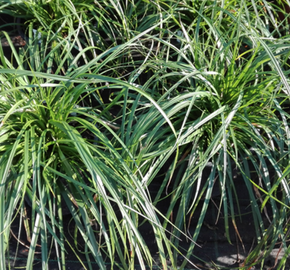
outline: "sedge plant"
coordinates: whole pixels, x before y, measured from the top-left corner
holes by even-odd
[[[133,91],[146,98],[157,109],[153,111],[163,125],[164,119],[175,135],[174,128],[166,114],[158,104],[142,89],[122,80],[94,73],[102,57],[106,60],[107,55],[119,55],[118,50],[122,53],[123,47],[130,46],[130,42],[103,54],[80,68],[73,66],[70,62],[70,50],[62,58],[62,53],[56,47],[46,51],[46,43],[36,38],[26,50],[17,52],[10,41],[15,61],[13,66],[1,51],[1,94],[0,111],[1,123],[0,130],[1,172],[0,230],[1,268],[5,268],[9,261],[10,231],[11,225],[18,215],[19,228],[24,221],[26,232],[30,237],[30,245],[27,261],[26,269],[31,269],[35,258],[36,247],[41,246],[41,263],[43,269],[48,269],[52,247],[56,253],[59,269],[65,269],[66,251],[69,247],[76,254],[80,246],[66,245],[69,240],[65,227],[63,211],[67,209],[74,223],[77,235],[81,237],[88,266],[92,270],[91,260],[95,261],[101,269],[106,269],[106,263],[125,269],[132,269],[137,261],[143,269],[153,265],[152,254],[138,228],[144,219],[152,225],[161,262],[165,270],[168,266],[167,255],[174,262],[172,245],[160,220],[160,214],[154,206],[148,193],[145,173],[153,159],[148,148],[147,153],[149,157],[145,159],[131,149],[125,139],[130,129],[131,122],[113,122],[100,112],[105,106],[85,107],[83,100],[87,95],[103,88],[106,83],[114,85],[122,90],[122,95],[126,96],[127,91]],[[165,154],[169,149],[161,149],[154,155]],[[124,117],[131,115],[124,104]],[[30,208],[29,224],[25,214]],[[143,130],[139,135],[141,139],[148,130]],[[52,58],[57,69],[51,68]],[[123,134],[118,134],[118,130],[123,130]]]
[[[288,113],[281,108],[289,101],[289,65],[289,48],[285,38],[276,37],[276,31],[270,32],[264,21],[265,12],[261,17],[249,10],[256,7],[245,5],[244,9],[237,9],[237,14],[216,5],[206,7],[213,12],[206,14],[192,7],[193,12],[200,14],[189,25],[179,20],[179,31],[171,32],[172,40],[179,40],[180,46],[164,41],[161,46],[167,47],[159,59],[149,61],[134,73],[138,74],[149,67],[156,72],[145,84],[149,91],[171,120],[178,134],[178,140],[172,135],[169,129],[158,127],[144,115],[144,120],[136,124],[136,131],[145,124],[159,131],[154,138],[156,142],[168,145],[174,158],[166,166],[166,174],[155,198],[156,204],[171,185],[171,201],[166,215],[168,219],[175,213],[175,228],[188,230],[194,241],[185,252],[187,259],[192,255],[211,199],[214,183],[219,186],[221,195],[218,208],[223,217],[227,240],[230,241],[229,227],[234,227],[237,233],[236,220],[241,215],[235,209],[235,200],[239,206],[239,199],[233,176],[233,169],[237,168],[243,180],[247,190],[256,233],[259,244],[255,252],[266,243],[269,253],[279,239],[283,239],[284,249],[288,238],[284,228],[288,221],[289,184],[287,180],[289,159],[288,138],[289,134]],[[191,230],[190,221],[195,215],[199,204],[202,208],[202,213],[199,217],[196,228]],[[263,221],[262,215],[266,206],[270,208],[273,215],[267,222]],[[213,164],[210,173],[204,184],[202,180],[207,164]],[[180,244],[179,240],[174,238],[175,247]],[[252,14],[254,20],[243,14]],[[179,231],[173,231],[175,236],[179,235]],[[163,225],[167,228],[167,220]]]

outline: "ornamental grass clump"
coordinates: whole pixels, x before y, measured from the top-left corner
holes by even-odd
[[[162,43],[161,47],[166,44],[171,53],[167,55],[167,59],[150,60],[139,71],[146,70],[146,65],[156,72],[146,83],[150,94],[156,99],[171,121],[178,135],[176,140],[169,129],[158,127],[160,138],[157,142],[173,146],[169,154],[174,155],[171,165],[167,163],[166,174],[155,198],[155,203],[170,189],[171,202],[166,215],[168,219],[175,215],[174,225],[178,228],[187,228],[189,233],[191,220],[196,214],[198,205],[202,205],[202,214],[198,216],[198,224],[190,233],[194,240],[186,253],[186,258],[192,254],[212,196],[214,184],[219,187],[221,193],[217,211],[222,212],[227,239],[230,241],[229,227],[234,227],[237,233],[236,219],[242,217],[235,211],[234,202],[240,204],[232,172],[238,168],[247,190],[257,238],[261,239],[251,259],[247,263],[257,263],[268,255],[278,240],[282,238],[284,247],[288,238],[285,229],[288,219],[289,186],[288,181],[288,139],[289,134],[288,113],[281,108],[282,104],[289,99],[289,49],[284,38],[264,38],[263,34],[272,35],[267,29],[262,27],[262,20],[258,20],[259,29],[249,27],[249,21],[244,16],[245,9],[241,9],[234,15],[218,8],[213,10],[212,16],[224,13],[228,14],[226,27],[202,14],[189,26],[180,21],[181,30],[177,35],[172,32],[172,39],[179,40],[180,45]],[[149,115],[137,124],[139,128],[145,124],[153,130],[156,125]],[[262,217],[267,205],[274,215],[265,222]],[[203,176],[206,172],[205,168],[209,163],[212,167],[209,176],[204,183]],[[265,250],[264,257],[256,256],[259,248]],[[180,243],[176,237],[172,240],[177,248]],[[173,235],[178,236],[179,232],[173,230]],[[288,255],[286,251],[283,263]],[[163,226],[167,226],[166,220]]]
[[[146,181],[142,181],[144,170],[137,159],[150,164],[150,160],[144,161],[125,144],[124,137],[131,127],[124,122],[120,125],[105,118],[106,114],[101,115],[102,105],[96,108],[84,107],[82,102],[85,96],[107,83],[124,87],[124,97],[128,91],[134,91],[145,97],[156,106],[156,115],[162,113],[164,118],[170,123],[164,112],[152,98],[141,89],[117,79],[107,77],[89,72],[90,65],[82,67],[79,73],[75,69],[73,76],[52,74],[49,65],[46,71],[27,70],[23,67],[20,55],[13,49],[14,56],[18,64],[17,69],[1,54],[1,70],[0,135],[0,164],[1,186],[0,213],[1,217],[0,231],[1,268],[6,268],[6,259],[9,255],[10,226],[15,217],[20,214],[19,227],[26,220],[23,215],[27,207],[31,209],[30,221],[26,229],[31,239],[29,253],[27,259],[27,270],[32,268],[37,245],[41,245],[41,260],[43,269],[48,269],[51,247],[55,250],[58,260],[59,269],[65,268],[65,243],[69,241],[65,233],[63,207],[68,210],[74,222],[77,233],[83,238],[84,249],[89,265],[92,259],[104,270],[108,259],[110,263],[124,269],[138,261],[141,266],[152,265],[152,255],[138,229],[140,220],[146,219],[152,226],[162,263],[166,269],[167,262],[164,254],[168,254],[173,262],[172,247],[159,220],[159,216],[148,195]],[[65,62],[53,49],[47,55],[48,60],[52,54],[59,66]],[[37,60],[28,49],[26,57],[31,60]],[[114,130],[123,130],[123,135],[119,136]],[[124,105],[124,117],[129,114]],[[74,253],[78,247],[71,246]],[[38,64],[29,62],[30,66]]]

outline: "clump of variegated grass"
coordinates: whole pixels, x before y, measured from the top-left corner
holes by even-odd
[[[169,119],[159,105],[141,88],[127,82],[98,74],[96,69],[99,59],[110,62],[137,40],[138,36],[134,40],[107,53],[109,60],[103,55],[81,67],[74,67],[70,49],[66,55],[55,47],[45,52],[47,44],[43,38],[41,44],[37,38],[18,54],[10,41],[17,68],[12,65],[1,51],[1,99],[0,106],[1,134],[0,147],[1,177],[0,226],[1,266],[5,268],[7,256],[9,258],[9,240],[11,223],[19,212],[25,213],[25,207],[31,207],[30,223],[26,224],[27,233],[32,232],[27,264],[27,269],[31,268],[34,260],[36,245],[41,244],[42,268],[47,269],[49,264],[51,244],[49,234],[54,239],[53,243],[58,259],[59,269],[65,266],[65,244],[68,240],[65,234],[63,208],[65,204],[72,217],[77,231],[84,240],[87,263],[92,267],[90,263],[91,258],[96,261],[101,269],[105,269],[107,260],[125,269],[130,265],[140,264],[144,269],[146,265],[153,266],[152,255],[143,237],[138,230],[141,220],[146,219],[152,226],[163,267],[167,267],[167,255],[174,262],[171,244],[159,219],[160,214],[152,204],[147,188],[147,178],[157,174],[160,166],[151,171],[156,156],[166,155],[170,149],[165,147],[152,155],[156,150],[149,148],[139,153],[128,140],[133,119],[126,121],[135,106],[141,115],[144,108],[140,107],[137,100],[127,106],[125,100],[130,90],[147,99],[149,104],[154,104],[156,110],[152,108],[153,118],[159,119],[160,125],[164,125],[164,121],[171,126],[171,133],[176,133]],[[107,118],[102,109],[109,111],[104,104],[92,108],[83,106],[83,97],[103,88],[107,83],[121,89],[121,100],[116,99],[111,106],[118,102],[124,104],[122,115],[124,121],[118,123]],[[148,130],[143,129],[133,138],[141,141]],[[41,62],[40,54],[51,62]],[[51,70],[52,58],[57,70]],[[98,224],[99,232],[94,231],[94,224]],[[24,219],[21,214],[20,225]]]
[[[229,226],[236,226],[233,202],[237,200],[235,186],[232,177],[232,162],[241,173],[249,194],[255,229],[258,239],[268,238],[269,251],[282,235],[284,246],[289,235],[283,229],[288,219],[289,186],[287,180],[289,126],[287,120],[289,116],[281,107],[280,102],[289,98],[289,88],[288,69],[289,53],[284,38],[273,37],[277,32],[270,33],[263,23],[264,19],[250,13],[258,22],[251,22],[244,16],[245,10],[241,9],[235,13],[215,8],[212,15],[227,14],[227,26],[222,19],[219,24],[200,13],[190,26],[181,21],[179,33],[171,33],[172,40],[178,40],[180,44],[161,42],[162,46],[168,46],[167,58],[149,61],[136,71],[136,75],[149,67],[156,72],[145,84],[151,96],[155,98],[171,120],[178,134],[177,139],[164,129],[151,120],[150,113],[141,117],[135,128],[137,135],[139,128],[146,126],[156,132],[154,139],[158,144],[172,146],[168,155],[177,154],[169,168],[156,198],[156,203],[171,182],[173,189],[171,201],[166,217],[170,218],[173,210],[177,206],[175,224],[179,228],[188,228],[187,215],[190,219],[195,214],[197,204],[202,204],[202,211],[196,228],[191,234],[196,242],[208,207],[215,179],[220,187],[221,195],[219,210],[223,212],[226,235],[229,241]],[[267,229],[268,225],[264,223],[261,212],[266,204],[272,209],[271,225],[280,227],[273,231]],[[213,166],[205,184],[201,181],[205,167],[210,160]],[[254,166],[256,175],[260,176],[260,186],[255,182],[249,168]],[[282,193],[282,199],[278,200],[275,194],[279,188]],[[192,252],[195,245],[193,242],[186,254],[187,258]],[[270,178],[270,172],[279,180],[272,182]],[[150,145],[152,138],[148,139],[142,145]],[[175,238],[174,242],[177,247],[179,242]],[[174,235],[179,235],[179,231],[174,231]],[[205,200],[199,201],[204,194]],[[255,26],[259,24],[258,32]],[[265,40],[264,35],[269,36]],[[149,182],[154,181],[151,177]]]

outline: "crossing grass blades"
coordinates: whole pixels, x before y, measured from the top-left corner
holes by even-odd
[[[68,212],[76,232],[74,241],[81,239],[85,261],[79,260],[87,269],[93,269],[93,261],[100,268],[134,269],[137,263],[143,270],[158,265],[154,260],[157,251],[160,269],[194,268],[190,258],[197,246],[200,230],[209,206],[215,180],[220,191],[218,210],[223,213],[225,230],[228,241],[230,227],[235,226],[237,215],[233,206],[237,200],[232,168],[239,171],[249,196],[257,240],[256,245],[240,268],[246,269],[255,264],[261,264],[278,241],[286,254],[276,265],[280,270],[286,262],[288,253],[289,187],[289,54],[289,40],[284,34],[286,21],[277,23],[274,16],[283,10],[267,1],[260,2],[234,1],[159,2],[153,3],[144,1],[123,3],[116,1],[100,1],[98,9],[91,7],[81,16],[88,3],[81,5],[65,1],[72,8],[61,8],[57,18],[63,16],[68,19],[60,26],[48,20],[39,21],[42,7],[29,9],[29,23],[24,30],[28,41],[24,48],[15,49],[8,33],[0,33],[10,45],[13,60],[8,59],[0,47],[0,122],[0,269],[12,268],[9,251],[11,240],[11,224],[16,220],[30,238],[26,269],[33,269],[36,249],[41,246],[41,269],[48,269],[52,249],[56,254],[59,269],[66,269],[66,250],[78,255],[79,247],[68,238],[64,211]],[[140,229],[145,223],[149,224],[155,244],[154,255]],[[195,228],[189,234],[189,228],[198,207],[202,209]],[[165,212],[158,210],[158,204],[165,198],[171,202]],[[271,210],[270,224],[265,222],[262,216],[264,206]],[[207,164],[213,164],[209,176],[202,181]],[[181,238],[190,242],[185,251],[180,242]],[[97,16],[94,12],[101,12],[101,19],[95,24]],[[23,11],[23,3],[19,2],[19,12]],[[9,4],[1,9],[9,13]],[[151,194],[153,185],[159,187]],[[253,175],[260,176],[258,183]],[[139,9],[131,9],[138,4]]]

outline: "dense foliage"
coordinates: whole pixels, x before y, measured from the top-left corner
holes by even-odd
[[[233,205],[237,200],[233,170],[238,171],[247,189],[257,240],[244,265],[245,270],[252,264],[261,263],[277,242],[281,242],[286,252],[279,265],[282,269],[289,252],[287,248],[290,192],[289,185],[289,138],[289,72],[290,56],[288,15],[285,2],[233,0],[217,1],[200,0],[196,1],[78,1],[1,1],[0,12],[22,18],[9,25],[26,40],[26,45],[16,49],[7,31],[1,31],[1,37],[6,39],[11,49],[11,58],[0,48],[0,268],[12,267],[8,261],[12,222],[19,216],[19,225],[31,239],[26,269],[32,269],[37,247],[41,245],[41,260],[43,269],[48,269],[51,250],[56,249],[59,269],[65,269],[67,242],[64,211],[69,211],[75,227],[75,246],[69,246],[75,253],[84,252],[90,270],[93,266],[89,261],[95,261],[102,270],[108,265],[121,269],[133,269],[137,263],[142,269],[154,267],[153,255],[139,229],[146,221],[152,229],[162,269],[181,269],[190,265],[190,256],[194,251],[215,184],[220,191],[218,209],[223,213],[226,236],[230,242],[229,231],[239,217]],[[165,213],[159,212],[158,205],[164,199],[170,202]],[[196,228],[189,233],[188,228],[193,217],[198,219]],[[180,247],[180,239],[186,239],[189,243],[186,251]],[[262,217],[266,207],[272,214],[266,222]],[[81,251],[77,244],[79,237],[84,245]],[[195,217],[197,206],[202,209],[199,216]],[[206,168],[210,165],[210,173],[206,175]]]

